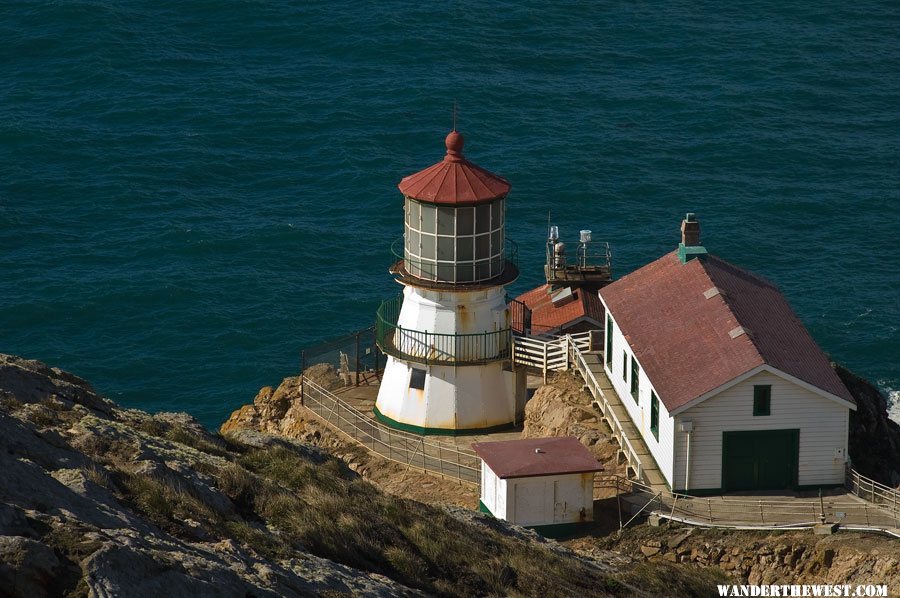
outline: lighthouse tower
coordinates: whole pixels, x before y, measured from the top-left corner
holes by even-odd
[[[524,403],[524,374],[517,377],[511,366],[512,339],[504,286],[518,277],[514,245],[504,237],[505,200],[511,185],[504,179],[463,158],[463,136],[454,130],[446,138],[446,155],[441,162],[403,179],[398,186],[404,197],[405,226],[401,249],[399,240],[393,247],[398,260],[390,270],[404,287],[401,297],[383,303],[377,312],[376,340],[388,358],[375,406],[376,417],[390,425],[424,434],[451,434],[475,432],[504,427],[516,421]]]

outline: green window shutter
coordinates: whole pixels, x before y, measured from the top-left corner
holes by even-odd
[[[622,371],[623,381],[627,381],[628,366],[627,351],[623,351],[623,364]]]
[[[771,385],[755,385],[754,388],[753,413],[754,416],[769,416],[771,412]]]
[[[651,392],[650,424],[650,429],[654,437],[659,441],[659,403],[658,398],[652,390]]]
[[[634,356],[632,354],[631,361],[631,383],[630,387],[631,395],[637,403],[639,400],[639,372],[640,372],[638,364]]]
[[[613,330],[611,317],[607,314],[606,325],[606,355],[605,357],[607,366],[611,368],[612,366],[612,358]]]

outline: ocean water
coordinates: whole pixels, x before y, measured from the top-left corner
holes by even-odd
[[[265,385],[297,371],[300,348],[372,324],[377,303],[399,291],[388,273],[390,243],[403,232],[399,178],[441,159],[455,101],[468,157],[511,180],[507,235],[519,242],[522,276],[509,290],[514,294],[540,283],[547,214],[569,240],[583,227],[612,244],[614,274],[624,274],[676,247],[680,219],[687,210],[698,214],[709,251],[776,281],[819,343],[836,360],[874,381],[900,403],[900,209],[900,4],[890,1],[607,2],[331,2],[155,0],[0,2],[0,350],[46,361],[82,375],[116,402],[149,410],[186,410],[213,428]]]

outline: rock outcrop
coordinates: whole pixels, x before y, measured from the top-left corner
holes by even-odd
[[[857,410],[850,413],[849,453],[854,468],[863,475],[892,487],[900,487],[900,426],[889,417],[887,399],[875,386],[842,367],[836,366],[837,373],[856,400]]]
[[[219,489],[214,472],[234,460],[222,439],[209,434],[187,414],[150,414],[121,408],[96,394],[86,381],[38,362],[0,354],[0,547],[0,594],[34,597],[69,594],[98,596],[151,595],[186,596],[285,596],[334,591],[388,596],[414,594],[413,590],[385,577],[301,552],[282,559],[267,558],[251,545],[241,544],[211,529],[211,522],[186,520],[176,527],[150,516],[166,510],[165,500],[195,501],[198,513],[209,514],[212,521],[237,523],[241,519],[231,498]],[[311,455],[306,447],[297,454]]]
[[[900,587],[900,542],[893,538],[844,532],[830,536],[817,536],[805,531],[765,532],[707,530],[677,527],[669,528],[638,527],[629,530],[620,538],[611,538],[599,543],[602,550],[615,549],[651,562],[683,563],[699,567],[715,567],[731,577],[731,583],[758,585],[781,584],[885,584],[890,588]],[[589,551],[587,541],[582,547]]]
[[[557,372],[547,383],[539,388],[525,406],[525,416],[522,437],[526,438],[560,436],[573,436],[579,439],[603,465],[605,474],[617,473],[621,475],[625,474],[625,463],[619,463],[617,458],[619,447],[609,434],[609,428],[599,420],[597,411],[591,406],[591,397],[582,387],[582,383],[578,375],[572,372]]]

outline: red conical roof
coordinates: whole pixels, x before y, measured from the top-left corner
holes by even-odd
[[[446,138],[447,153],[442,161],[419,172],[402,179],[398,187],[405,196],[425,202],[448,205],[471,204],[485,202],[505,196],[510,191],[510,183],[503,178],[477,166],[463,157],[462,150],[464,143],[463,136],[454,130]]]

